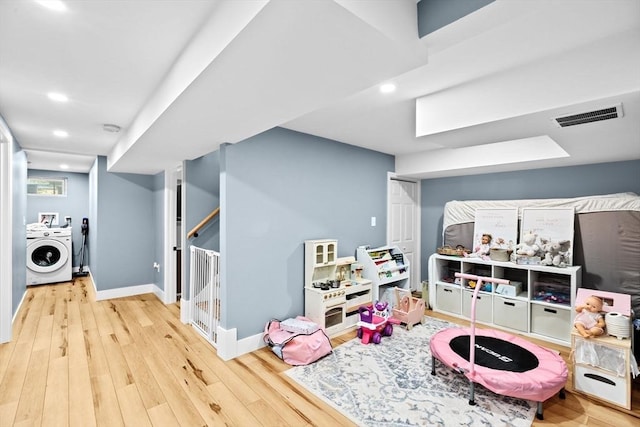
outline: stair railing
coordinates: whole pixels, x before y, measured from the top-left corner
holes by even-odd
[[[219,213],[220,209],[218,206],[216,209],[215,209],[209,214],[187,234],[187,238],[189,239],[193,237],[198,237],[198,231],[202,228],[212,219]]]

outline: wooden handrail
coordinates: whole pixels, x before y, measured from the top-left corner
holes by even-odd
[[[189,239],[193,237],[197,237],[197,232],[208,222],[212,219],[219,213],[220,209],[218,206],[216,209],[215,209],[197,225],[187,234],[187,238]]]

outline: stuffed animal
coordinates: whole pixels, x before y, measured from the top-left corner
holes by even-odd
[[[536,242],[538,235],[532,232],[524,234],[520,243],[516,247],[516,255],[523,255],[531,257],[534,256],[539,255],[540,251],[540,247]]]
[[[570,240],[553,241],[552,239],[541,238],[542,247],[541,247],[544,257],[541,261],[542,265],[561,267],[566,267],[569,260],[569,249],[571,244]]]

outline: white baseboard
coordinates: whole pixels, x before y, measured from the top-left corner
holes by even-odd
[[[238,356],[255,351],[261,348],[266,346],[263,339],[263,332],[255,335],[242,339],[237,343],[238,352],[237,356]]]
[[[25,299],[26,293],[26,289],[24,293],[23,291],[23,294],[19,304],[12,318],[12,325],[13,325],[19,312],[20,312],[21,307]]]
[[[180,321],[184,324],[190,324],[190,320],[192,319],[191,307],[190,300],[181,297],[180,304]]]
[[[237,331],[235,328],[228,330],[218,327],[218,335],[217,333],[218,342],[216,346],[218,356],[224,360],[227,361],[259,349],[265,346],[263,339],[263,334],[261,333],[239,340],[237,340]]]
[[[229,329],[229,330],[218,327],[217,330],[217,344],[216,342],[217,355],[225,361],[230,360],[238,356],[237,347],[238,343],[237,338],[237,328]]]
[[[164,299],[164,291],[159,288],[154,284],[144,284],[135,286],[96,291],[96,301],[125,297],[149,293],[154,293],[162,302]]]

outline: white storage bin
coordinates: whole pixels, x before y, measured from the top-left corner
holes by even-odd
[[[537,304],[531,304],[531,332],[564,341],[569,341],[572,327],[571,322],[571,313],[570,309],[565,309],[558,307],[553,307]]]
[[[631,409],[629,392],[627,392],[628,384],[625,378],[618,377],[602,370],[583,365],[576,365],[574,369],[574,386],[576,390],[591,395],[596,396],[600,399],[607,401],[626,408]]]
[[[493,322],[498,325],[512,329],[518,330],[524,332],[528,332],[528,305],[527,301],[506,298],[494,295],[493,299],[494,311],[494,318]]]
[[[444,311],[457,314],[461,314],[461,290],[459,287],[449,286],[438,284],[436,287],[436,297],[437,305],[438,309]]]
[[[479,293],[476,302],[476,320],[481,322],[490,323],[492,322],[492,295]],[[462,314],[468,318],[471,318],[471,308],[473,297],[473,292],[469,291],[463,291]]]

